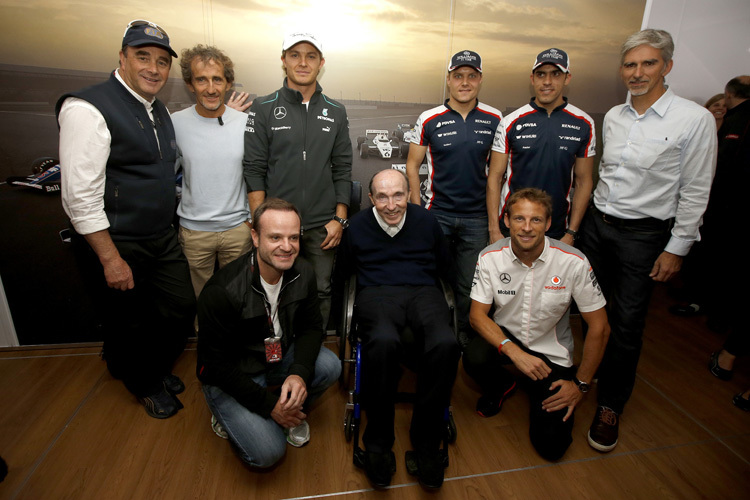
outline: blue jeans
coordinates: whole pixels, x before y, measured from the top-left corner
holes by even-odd
[[[488,221],[487,216],[473,217],[455,217],[450,215],[432,212],[437,219],[450,245],[450,251],[455,261],[456,269],[456,294],[459,340],[463,348],[469,342],[465,336],[471,329],[469,323],[470,298],[471,286],[474,275],[479,253],[488,245]]]
[[[663,250],[670,236],[670,222],[645,219],[618,224],[605,222],[599,212],[590,207],[581,226],[580,250],[587,256],[607,301],[608,319],[611,327],[611,331],[606,350],[599,368],[598,395],[598,404],[610,408],[620,415],[634,388],[637,367],[642,346],[642,336],[654,282],[649,276],[654,263]]]
[[[285,455],[287,440],[283,429],[270,417],[266,418],[249,410],[217,386],[203,385],[203,391],[210,410],[227,433],[230,441],[242,460],[250,466],[258,468],[267,468],[276,464]],[[338,379],[341,367],[338,357],[327,348],[321,347],[315,366],[313,378],[308,391],[308,396],[305,404],[308,408],[324,391]],[[280,364],[264,373],[251,377],[254,382],[264,387],[282,385],[294,360],[292,346]]]

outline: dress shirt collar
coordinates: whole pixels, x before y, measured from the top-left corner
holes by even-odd
[[[138,94],[131,88],[127,84],[120,75],[119,70],[115,70],[114,72],[117,79],[134,97],[146,107],[146,109],[150,110],[155,99],[155,96],[150,102]]]
[[[667,85],[666,88],[666,92],[648,109],[653,109],[656,114],[663,118],[669,107],[675,96],[675,95]],[[629,91],[626,100],[626,107],[623,109],[630,109],[638,117],[638,112],[632,106],[632,97]],[[649,111],[647,109],[644,115]]]
[[[400,232],[404,225],[406,217],[406,210],[404,213],[399,223],[395,225],[389,225],[380,215],[377,211],[375,207],[372,207],[373,213],[378,224],[389,236],[393,237]]]
[[[545,262],[547,258],[548,252],[550,245],[550,241],[549,237],[545,236],[544,241],[544,248],[542,252],[538,258],[534,262],[531,267],[535,267],[536,263],[540,261]],[[512,260],[520,264],[525,266],[525,264],[517,257],[513,251],[512,241],[509,237],[509,244],[508,246],[512,256]]]

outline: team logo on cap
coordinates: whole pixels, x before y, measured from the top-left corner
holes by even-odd
[[[274,117],[277,119],[283,119],[287,114],[285,107],[281,106],[274,108]]]
[[[144,33],[149,36],[154,37],[161,39],[163,39],[163,37],[162,33],[158,30],[154,28],[149,26],[144,29]]]

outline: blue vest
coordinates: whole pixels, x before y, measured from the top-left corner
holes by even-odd
[[[107,161],[104,201],[104,208],[110,224],[109,232],[114,241],[143,240],[157,238],[164,235],[172,224],[176,206],[175,178],[174,165],[176,157],[176,146],[174,130],[166,107],[157,99],[153,104],[153,124],[145,108],[116,78],[113,72],[108,81],[74,92],[63,95],[56,104],[56,114],[58,118],[63,101],[70,96],[85,100],[95,106],[103,115],[111,136],[110,155]],[[154,129],[158,135],[159,141],[157,145]]]

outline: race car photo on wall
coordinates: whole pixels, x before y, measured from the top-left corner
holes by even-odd
[[[408,155],[408,144],[406,149],[400,147],[400,142],[395,138],[389,136],[388,130],[376,130],[366,129],[366,136],[361,136],[357,138],[357,144],[359,151],[360,158],[366,159],[371,155],[376,155],[383,159],[398,158],[401,154],[403,158],[404,152]]]

